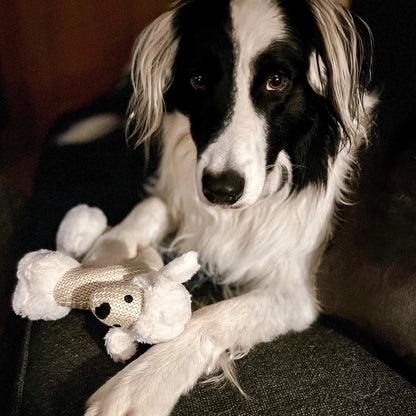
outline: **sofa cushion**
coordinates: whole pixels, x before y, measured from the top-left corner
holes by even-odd
[[[220,386],[202,381],[187,395],[181,398],[174,411],[173,416],[227,415],[231,416],[300,415],[361,415],[365,414],[412,415],[416,406],[416,394],[414,386],[376,356],[373,344],[347,322],[324,316],[309,329],[300,333],[290,333],[273,342],[259,345],[243,358],[236,362],[238,378],[248,398],[243,397],[239,391],[228,383]],[[107,329],[92,317],[89,312],[73,311],[62,320],[49,322],[40,321],[28,323],[18,389],[18,396],[15,401],[14,415],[35,416],[68,416],[81,415],[87,398],[110,377],[125,366],[120,363],[114,363],[105,351],[103,337]],[[147,347],[141,345],[138,354],[144,352]]]

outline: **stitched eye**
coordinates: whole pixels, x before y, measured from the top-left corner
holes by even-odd
[[[131,295],[127,295],[124,297],[124,301],[127,303],[129,303],[133,302],[133,297]]]
[[[190,82],[192,86],[195,90],[205,90],[206,88],[206,81],[204,76],[202,75],[195,75],[197,76],[193,76],[190,80]]]
[[[266,88],[269,91],[282,91],[286,84],[286,79],[282,73],[277,73],[272,76],[271,76],[267,79]]]

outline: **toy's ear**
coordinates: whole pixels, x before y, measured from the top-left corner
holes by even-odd
[[[172,280],[182,283],[190,279],[200,268],[198,261],[198,255],[195,251],[190,251],[178,257],[163,267],[159,272],[164,276]]]

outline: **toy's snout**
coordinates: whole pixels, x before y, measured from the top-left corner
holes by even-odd
[[[92,294],[90,298],[90,308],[93,313],[100,321],[109,326],[130,329],[138,321],[143,309],[144,299],[143,290],[136,285],[130,284],[114,284],[95,291]]]
[[[111,306],[109,303],[105,302],[106,303],[103,303],[99,306],[95,307],[95,313],[94,311],[95,316],[101,320],[104,320],[110,315],[111,311]]]

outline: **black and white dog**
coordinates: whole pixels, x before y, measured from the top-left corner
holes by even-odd
[[[349,179],[353,173],[359,148],[366,143],[375,99],[368,95],[365,86],[370,68],[365,62],[365,45],[372,42],[366,26],[361,22],[359,31],[351,14],[332,0],[183,0],[153,22],[138,38],[131,67],[134,93],[130,103],[128,121],[130,138],[146,145],[157,137],[161,144],[161,162],[156,176],[150,185],[152,196],[135,207],[124,220],[101,238],[87,256],[85,262],[91,264],[109,264],[137,255],[137,246],[158,245],[167,235],[174,235],[171,247],[180,252],[196,250],[202,263],[212,272],[223,277],[223,284],[237,284],[245,289],[240,295],[202,308],[195,312],[184,332],[175,340],[154,346],[110,380],[89,399],[87,416],[168,415],[181,395],[193,387],[200,377],[220,367],[230,374],[233,359],[246,353],[257,343],[271,340],[292,330],[301,331],[314,322],[319,310],[314,291],[314,278],[326,243],[331,234],[335,207],[344,201]]]

